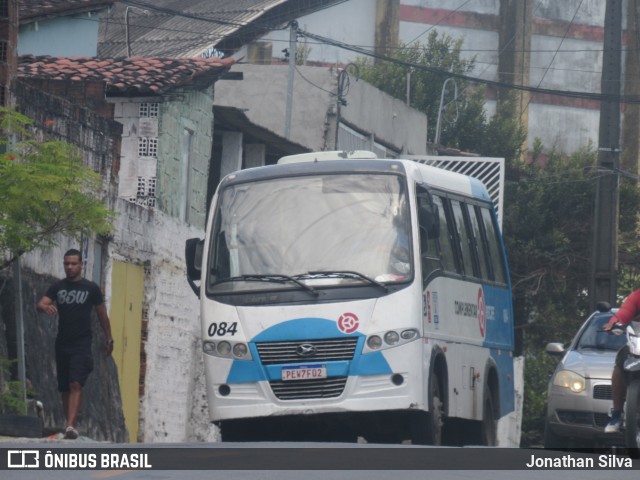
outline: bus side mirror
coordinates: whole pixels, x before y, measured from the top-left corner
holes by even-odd
[[[190,286],[196,295],[200,296],[200,286],[194,282],[201,280],[202,263],[204,240],[197,238],[191,238],[186,241],[185,248],[185,253],[187,273],[187,279]]]
[[[416,189],[417,197],[418,220],[420,228],[425,230],[429,239],[439,238],[440,232],[440,223],[438,206],[434,202],[431,193],[423,185],[417,185]]]

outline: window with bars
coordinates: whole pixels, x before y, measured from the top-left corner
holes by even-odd
[[[3,18],[8,18],[9,16],[9,0],[0,0],[0,17]]]
[[[159,103],[155,102],[156,103],[140,103],[139,108],[139,117],[158,117],[159,111]]]
[[[5,62],[7,61],[8,51],[8,42],[4,41],[0,41],[0,62]]]

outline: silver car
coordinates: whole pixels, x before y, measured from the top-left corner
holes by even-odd
[[[547,353],[563,356],[549,381],[544,438],[544,447],[557,449],[617,445],[623,445],[621,434],[604,434],[604,427],[608,424],[612,401],[611,376],[617,351],[625,344],[625,337],[602,331],[602,326],[608,322],[616,309],[610,310],[606,304],[599,304],[597,310],[584,322],[566,351],[562,343],[549,343],[546,347]]]

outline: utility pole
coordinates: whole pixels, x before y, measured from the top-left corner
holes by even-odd
[[[286,98],[285,134],[285,139],[290,139],[291,122],[292,116],[293,94],[294,75],[296,66],[297,40],[297,35],[298,23],[293,20],[290,24],[289,61],[287,93]]]
[[[620,129],[621,54],[621,44],[622,0],[606,0],[602,73],[601,82],[601,93],[603,97],[600,109],[599,143],[598,154],[598,177],[596,190],[590,297],[590,303],[593,310],[599,301],[607,301],[612,305],[616,305],[617,277],[617,250],[619,187]]]

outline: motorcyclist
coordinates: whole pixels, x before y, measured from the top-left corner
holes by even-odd
[[[629,354],[629,346],[626,344],[620,348],[616,356],[614,368],[612,374],[612,394],[613,408],[611,414],[611,419],[604,429],[605,433],[615,433],[619,432],[622,426],[622,415],[626,392],[626,379],[624,373],[624,364]],[[616,323],[627,325],[640,314],[640,288],[630,294],[621,305],[618,311],[614,314],[609,322],[603,326],[603,330],[610,331]]]

